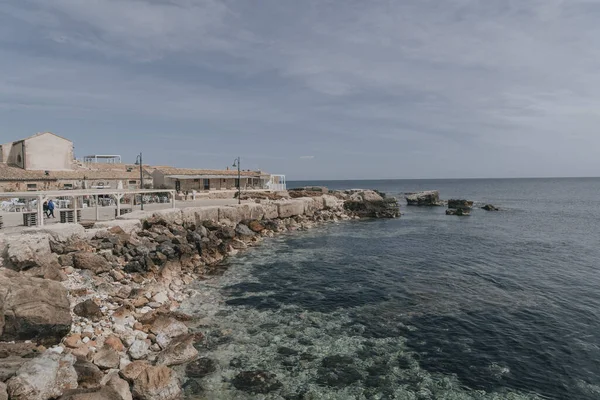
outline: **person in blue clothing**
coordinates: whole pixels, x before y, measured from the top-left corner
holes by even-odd
[[[54,200],[49,200],[48,203],[48,217],[55,218],[54,213],[55,205],[53,201]]]

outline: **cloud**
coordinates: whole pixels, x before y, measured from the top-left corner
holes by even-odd
[[[14,135],[50,129],[72,137],[83,151],[91,152],[113,139],[127,144],[144,137],[148,155],[160,162],[196,166],[207,158],[224,165],[229,162],[230,154],[253,157],[263,168],[301,177],[412,177],[597,174],[600,164],[594,151],[600,144],[596,131],[600,117],[600,76],[596,73],[600,52],[596,45],[600,4],[586,0],[552,0],[510,1],[485,0],[331,1],[264,0],[260,8],[240,0],[89,0],[7,0],[0,10],[0,122],[0,128]],[[353,160],[363,154],[363,163]]]

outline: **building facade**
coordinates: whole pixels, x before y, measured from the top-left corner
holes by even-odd
[[[169,167],[155,167],[152,174],[155,188],[159,188],[174,189],[180,192],[228,190],[235,190],[238,186],[238,170],[216,170],[184,169]],[[267,189],[267,184],[272,176],[261,171],[240,171],[240,185],[242,190],[252,190]]]
[[[49,132],[43,132],[21,140],[0,145],[0,163],[30,171],[40,170],[41,171],[67,171],[72,169],[74,160],[73,145],[71,141]]]

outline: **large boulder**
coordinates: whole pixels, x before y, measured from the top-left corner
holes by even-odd
[[[412,206],[441,206],[442,204],[439,197],[439,191],[435,190],[431,191],[426,191],[409,194],[406,197],[407,205]]]
[[[278,214],[279,218],[289,218],[295,216],[303,215],[305,210],[304,201],[296,199],[292,200],[281,201],[276,203],[278,208]]]
[[[344,203],[344,209],[361,218],[396,218],[400,216],[400,212],[398,202],[395,198],[381,198],[379,195],[379,200],[346,200]],[[359,199],[362,197],[354,197]]]
[[[243,205],[225,206],[219,208],[219,221],[229,221],[236,224],[242,221],[250,218],[250,209],[248,205],[242,204]]]
[[[69,354],[61,354],[48,350],[44,354],[37,358],[31,360],[25,364],[17,371],[16,375],[7,382],[8,392],[11,400],[45,400],[58,397],[67,391],[78,388],[78,379],[76,371],[74,367],[76,360],[74,356]]]
[[[47,345],[58,344],[64,335],[69,333],[72,321],[70,310],[70,305],[65,287],[57,282],[49,280],[29,277],[7,270],[0,270],[0,340],[8,341],[19,340],[30,340],[39,342]]]
[[[183,217],[181,209],[176,209],[170,208],[172,209],[159,210],[153,213],[153,217],[159,220],[166,222],[168,224],[179,225],[183,225]]]
[[[110,271],[112,268],[110,263],[105,258],[98,254],[85,252],[79,252],[73,254],[73,260],[75,268],[89,270],[96,274]]]
[[[81,224],[75,223],[66,223],[62,224],[46,225],[42,227],[33,227],[24,229],[24,233],[36,235],[40,234],[49,236],[53,241],[63,243],[73,239],[80,238],[85,236],[85,228]]]
[[[113,220],[111,221],[99,221],[94,224],[94,228],[110,229],[114,227],[120,227],[124,232],[129,234],[140,231],[142,227],[141,221],[137,220]]]
[[[330,195],[324,195],[321,197],[323,204],[323,208],[326,209],[334,209],[338,208],[341,204],[342,203],[337,197]]]
[[[161,315],[155,320],[150,329],[150,330],[156,337],[156,341],[162,348],[166,348],[173,338],[183,335],[188,333],[189,329],[184,323],[172,317],[164,315]]]
[[[264,203],[260,205],[262,205],[264,212],[264,219],[269,220],[275,219],[279,217],[278,207],[276,203]]]
[[[46,258],[51,254],[50,242],[48,234],[39,233],[38,234],[7,236],[6,242],[8,266],[19,271],[38,266],[39,260]]]
[[[165,366],[150,366],[142,371],[133,381],[133,394],[134,398],[138,398],[146,400],[171,400],[180,399],[182,392],[180,383],[174,371]]]
[[[358,191],[354,191],[350,196],[349,200],[356,201],[382,201],[383,197],[378,193],[372,190],[360,190]]]

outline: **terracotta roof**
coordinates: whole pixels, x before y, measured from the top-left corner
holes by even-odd
[[[90,180],[116,180],[120,179],[125,180],[135,180],[139,179],[139,170],[134,168],[130,173],[126,169],[100,170],[78,169],[70,171],[49,171],[48,175],[43,171],[26,170],[0,163],[0,181],[25,181],[30,180],[45,181],[68,180],[81,180],[85,179]],[[145,173],[145,178],[152,179],[149,175]]]
[[[223,175],[235,177],[239,174],[237,170],[216,170],[194,169],[185,169],[179,168],[158,166],[154,168],[165,175]],[[245,176],[254,177],[262,175],[262,171],[241,171],[241,176]]]

